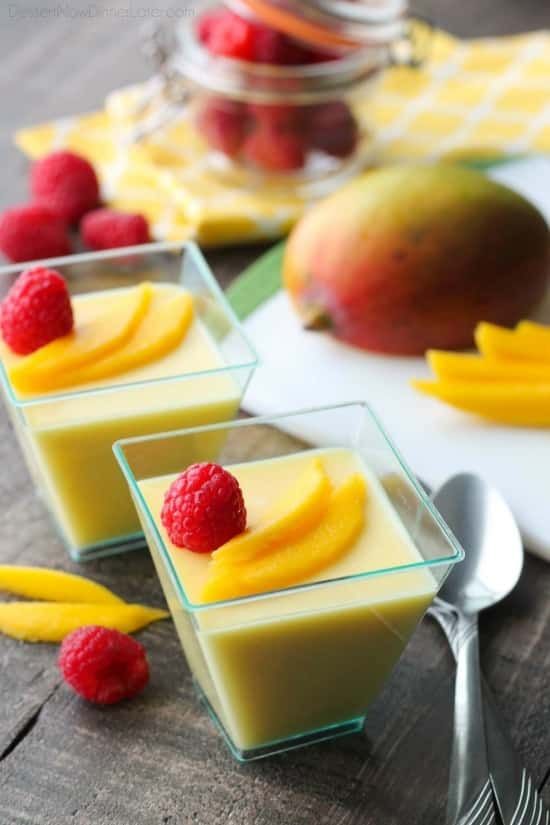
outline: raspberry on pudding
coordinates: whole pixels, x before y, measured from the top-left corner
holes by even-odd
[[[166,493],[161,515],[161,519],[173,544],[200,553],[210,553],[244,530],[246,526],[246,511],[241,489],[235,477],[219,465],[210,463],[193,464],[173,481]]]
[[[0,306],[0,330],[3,338],[12,351],[18,355],[27,355],[56,339],[67,335],[72,331],[74,322],[71,302],[66,283],[57,271],[41,267],[35,267],[24,272],[14,284]]]

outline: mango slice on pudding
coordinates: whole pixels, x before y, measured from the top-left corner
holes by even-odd
[[[216,550],[212,556],[212,568],[220,568],[225,565],[250,561],[269,551],[270,547],[284,541],[296,538],[304,534],[318,522],[327,508],[331,491],[331,482],[319,458],[313,460],[299,476],[297,480],[275,504],[266,517],[265,522],[254,529],[245,531]]]
[[[73,386],[98,380],[115,375],[120,375],[151,362],[164,356],[180,344],[190,326],[193,319],[193,298],[188,292],[166,297],[164,293],[155,292],[150,306],[145,316],[132,336],[124,345],[105,357],[95,362],[86,364],[76,370],[62,374],[59,378],[65,386]]]
[[[98,315],[96,305],[83,301],[78,304],[78,312],[75,319],[75,328],[71,334],[55,340],[28,356],[15,362],[8,371],[11,382],[17,390],[25,392],[36,392],[52,390],[64,385],[63,380],[64,374],[101,359],[123,345],[133,334],[147,313],[153,294],[152,284],[145,282],[136,287],[112,294],[108,310]]]
[[[269,591],[297,584],[338,560],[351,546],[363,528],[364,524],[366,489],[365,481],[361,475],[354,473],[335,490],[331,493],[325,513],[317,524],[301,537],[278,545],[259,557],[247,562],[219,565],[211,565],[210,574],[202,593],[203,599],[208,602],[245,596]]]

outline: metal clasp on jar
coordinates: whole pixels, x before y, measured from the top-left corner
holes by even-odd
[[[418,15],[414,18],[409,20],[406,33],[392,44],[389,51],[390,59],[390,65],[399,66],[407,66],[413,68],[419,68],[426,62],[433,37],[433,24],[426,18]]]
[[[177,119],[189,97],[189,90],[183,76],[174,68],[172,59],[175,49],[175,45],[167,30],[158,24],[143,27],[142,52],[155,69],[155,75],[142,87],[142,92],[131,113],[136,122],[135,126],[129,132],[126,139],[129,144],[140,142]]]

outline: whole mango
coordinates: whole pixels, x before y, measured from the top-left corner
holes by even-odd
[[[391,166],[367,173],[310,209],[292,231],[284,254],[283,281],[306,328],[330,330],[337,338],[361,348],[384,353],[408,355],[424,353],[428,348],[457,349],[472,346],[475,325],[482,320],[508,326],[528,316],[545,295],[550,272],[550,231],[542,215],[524,198],[476,171],[448,164]]]

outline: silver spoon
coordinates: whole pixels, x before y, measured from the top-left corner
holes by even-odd
[[[504,825],[548,822],[548,815],[534,785],[521,765],[505,732],[505,728],[486,685],[484,685],[486,703],[483,707],[480,677],[477,617],[479,611],[495,604],[508,595],[518,581],[523,563],[523,547],[516,523],[507,505],[498,492],[474,475],[464,474],[450,479],[434,497],[434,502],[465,549],[466,560],[456,567],[443,586],[440,596],[431,612],[443,627],[457,659],[457,674],[455,692],[455,733],[452,758],[447,823],[487,824],[495,821],[492,787]]]

